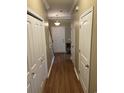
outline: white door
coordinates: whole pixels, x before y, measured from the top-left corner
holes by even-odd
[[[31,79],[31,72],[30,74],[29,63],[28,65],[29,61],[27,61],[27,93],[32,93],[32,92]]]
[[[84,90],[84,93],[88,93],[89,85],[89,79],[90,63],[90,54],[91,50],[90,52],[91,46],[91,42],[92,26],[92,20],[93,8],[92,8],[88,10],[81,15],[80,20],[80,25],[79,40],[79,52],[80,50],[79,55],[79,65],[80,75],[79,73],[80,80]]]
[[[74,65],[75,65],[75,31],[74,28],[75,30],[74,24],[71,24],[71,58]]]
[[[37,72],[39,61],[40,60],[36,60],[39,58],[38,49],[38,41],[35,39],[39,39],[35,36],[38,34],[34,32],[38,29],[38,24],[35,24],[34,19],[34,18],[28,15],[27,26],[27,42],[28,44],[27,49],[28,51],[27,52],[29,68],[30,68],[31,79],[29,79],[31,86],[31,88],[32,92],[30,93],[38,93],[38,87],[37,89],[38,85],[37,83],[38,77],[37,76]]]
[[[28,51],[27,52],[29,69],[28,73],[30,73],[30,77],[32,77],[28,79],[28,82],[31,82],[26,84],[28,84],[28,93],[41,93],[41,85],[44,80],[45,77],[47,72],[46,73],[46,68],[47,68],[45,52],[46,52],[45,49],[45,35],[43,22],[40,21],[29,15],[28,14],[27,27],[27,44],[28,42],[27,49]],[[31,92],[30,90],[31,87]]]
[[[52,30],[53,42],[54,51],[55,53],[60,52],[61,53],[66,52],[65,49],[65,27],[61,27],[63,26],[59,27],[52,27]]]
[[[27,93],[32,93],[31,80],[31,70],[29,65],[30,63],[29,62],[33,63],[31,62],[31,60],[32,62],[31,57],[30,45],[29,38],[29,34],[27,33]],[[28,16],[27,23],[27,30],[28,31],[30,30],[31,30],[31,24],[33,24],[29,21],[29,17]]]

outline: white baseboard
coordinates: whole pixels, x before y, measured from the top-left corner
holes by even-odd
[[[75,67],[74,66],[74,70],[78,80],[79,80],[79,76]]]
[[[72,56],[70,58],[72,61]]]
[[[55,55],[52,59],[51,65],[48,73],[48,78],[51,72],[52,67],[54,62],[55,57]]]

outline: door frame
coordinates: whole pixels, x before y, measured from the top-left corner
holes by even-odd
[[[82,19],[82,17],[83,17],[91,12],[93,12],[93,6],[88,9],[85,11],[81,13],[80,17],[79,17],[79,25],[80,25],[80,27],[79,27],[79,34],[80,34],[80,30],[81,30],[81,19]],[[91,47],[92,47],[92,27],[91,28],[90,62],[89,63],[91,64]],[[90,67],[89,67],[89,82],[88,82],[89,84],[88,84],[88,93],[89,93],[89,88],[90,88],[90,72],[92,72],[90,71],[91,65],[90,65]],[[78,67],[79,67],[79,72],[80,72],[80,49],[79,49],[79,64]],[[80,48],[80,36],[79,36],[79,48]],[[84,89],[86,87],[84,86],[84,82],[83,82],[83,85],[82,88]],[[79,81],[82,82],[80,81],[80,73],[79,73]],[[93,23],[93,17],[92,17],[92,23]],[[85,93],[85,90],[84,93]],[[93,15],[92,15],[93,16]],[[93,24],[92,24],[93,25]]]

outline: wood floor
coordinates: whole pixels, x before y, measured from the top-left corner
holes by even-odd
[[[73,65],[70,59],[68,58],[70,58],[69,55],[65,54],[55,54],[55,60],[52,68],[51,73],[49,77],[46,81],[45,87],[43,93],[84,93],[80,83],[77,78],[74,71]]]

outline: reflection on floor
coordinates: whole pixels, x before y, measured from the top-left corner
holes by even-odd
[[[70,55],[64,54],[55,54],[55,59],[51,72],[50,76],[47,80],[45,85],[44,92],[42,93],[83,93],[83,90],[80,83],[77,78],[74,71],[73,67],[74,67],[71,60],[70,59]]]

